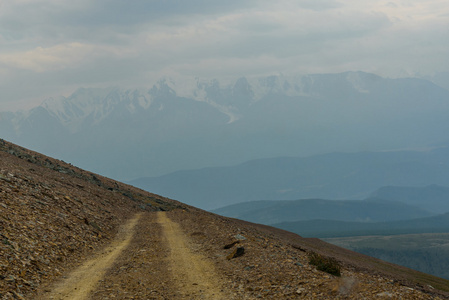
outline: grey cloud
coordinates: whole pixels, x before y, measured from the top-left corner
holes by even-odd
[[[167,0],[163,1],[157,0],[138,0],[132,1],[110,0],[100,0],[91,2],[89,7],[84,10],[77,11],[76,13],[66,13],[59,18],[58,23],[62,23],[71,24],[75,26],[109,26],[132,25],[144,23],[152,23],[162,20],[171,19],[175,24],[190,15],[213,14],[217,13],[222,14],[249,6],[254,1],[240,1],[234,0],[224,1],[192,0],[188,1],[176,0]]]
[[[255,0],[247,1],[239,1],[235,0],[223,1],[193,0],[189,1],[173,0],[137,0],[133,1],[111,0],[99,0],[97,1],[85,1],[73,2],[79,4],[61,4],[56,2],[46,1],[22,4],[10,4],[7,11],[0,11],[0,36],[14,40],[26,42],[35,37],[40,37],[39,43],[44,44],[48,41],[79,40],[89,40],[118,43],[123,41],[116,37],[119,34],[132,34],[144,30],[153,25],[158,24],[177,26],[189,21],[190,16],[195,15],[224,14],[249,7],[256,3]]]
[[[66,90],[70,87],[115,84],[149,84],[149,79],[168,73],[205,77],[238,76],[300,71],[310,73],[355,70],[372,71],[381,70],[380,75],[389,75],[391,70],[408,69],[418,72],[447,71],[447,18],[435,18],[448,10],[433,10],[428,5],[429,17],[416,23],[403,17],[414,8],[401,12],[401,6],[390,8],[386,2],[381,5],[370,1],[353,3],[325,0],[282,1],[256,0],[247,1],[175,0],[157,1],[81,0],[63,3],[55,0],[34,0],[22,5],[20,1],[5,2],[0,8],[0,101],[43,95],[48,91]],[[403,18],[402,22],[394,22],[395,17]],[[363,4],[369,4],[369,8],[364,9]]]
[[[308,24],[308,19],[303,22],[303,27],[294,28],[275,25],[268,19],[264,24],[258,18],[253,24],[251,20],[245,20],[243,25],[239,23],[234,26],[239,29],[231,39],[223,40],[222,42],[208,43],[201,45],[200,50],[194,49],[195,53],[199,56],[207,57],[208,53],[215,56],[218,54],[225,57],[236,57],[247,58],[262,55],[268,55],[280,57],[287,57],[318,50],[333,44],[344,42],[346,40],[358,39],[383,29],[391,24],[386,16],[382,14],[364,14],[360,13],[357,15],[327,15],[320,19],[316,19],[314,24]],[[189,46],[182,51],[189,51]]]
[[[399,6],[393,2],[389,2],[388,1],[387,6],[394,8],[397,8]]]
[[[301,0],[303,1],[298,1],[298,5],[303,8],[318,11],[323,11],[325,10],[339,8],[343,6],[339,1],[331,0]]]

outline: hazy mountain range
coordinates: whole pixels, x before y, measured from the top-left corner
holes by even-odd
[[[213,210],[215,213],[252,222],[270,225],[287,230],[309,237],[320,237],[399,234],[443,232],[449,230],[449,188],[436,185],[431,185],[424,187],[405,187],[393,186],[383,187],[371,194],[369,198],[362,200],[327,200],[319,199],[256,201],[234,204]]]
[[[380,199],[354,200],[335,200],[313,199],[302,199],[304,200],[279,201],[281,200],[247,202],[224,207],[211,211],[222,215],[232,217],[256,223],[269,224],[274,224],[282,222],[288,222],[320,219],[345,221],[374,222],[400,220],[431,216],[431,212],[397,201],[388,201]]]
[[[429,151],[367,152],[353,153],[334,153],[301,158],[288,157],[253,160],[236,166],[209,168],[181,171],[158,177],[137,179],[131,182],[132,184],[206,209],[210,209],[241,202],[261,200],[293,200],[311,198],[358,200],[366,198],[379,188],[387,186],[414,186],[421,187],[434,184],[449,186],[449,157],[447,148],[440,148]],[[389,200],[396,200],[395,197],[388,196]],[[432,203],[433,209],[442,209],[437,207]]]
[[[0,112],[0,137],[111,177],[124,180],[148,176],[158,176],[179,170],[215,166],[227,166],[258,158],[286,156],[306,156],[337,151],[354,152],[366,150],[376,151],[390,149],[423,147],[444,142],[449,128],[449,91],[423,79],[389,79],[362,72],[347,72],[338,74],[322,74],[293,77],[275,76],[260,78],[241,78],[225,83],[216,80],[204,81],[197,79],[187,82],[161,81],[147,89],[134,90],[108,89],[79,89],[70,96],[46,100],[42,105],[26,112]]]
[[[436,185],[431,185],[423,187],[411,187],[389,186],[383,187],[372,193],[367,200],[333,200],[313,199],[282,201],[254,201],[235,204],[220,208],[212,211],[222,215],[273,226],[293,232],[305,237],[317,237],[355,251],[449,279],[446,261],[449,256],[449,250],[447,246],[447,237],[449,229],[449,188]]]
[[[372,236],[377,235],[387,236],[409,234],[434,233],[447,233],[449,229],[449,213],[429,217],[395,221],[383,222],[358,222],[338,221],[329,219],[288,222],[284,222],[276,224],[272,224],[273,226],[293,232],[305,237],[317,237],[321,238],[336,237]]]

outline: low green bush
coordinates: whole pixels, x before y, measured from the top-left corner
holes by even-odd
[[[310,254],[309,252],[309,263],[316,266],[318,270],[323,271],[335,276],[341,276],[341,271],[340,273],[341,268],[339,263],[335,258],[327,257],[326,257],[315,252],[311,252]]]

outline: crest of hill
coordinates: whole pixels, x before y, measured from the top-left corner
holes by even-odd
[[[336,259],[346,272],[361,274],[371,285],[372,290],[378,282],[390,283],[402,291],[423,293],[425,299],[437,296],[441,298],[449,297],[449,281],[385,262],[328,244],[317,239],[307,239],[286,231],[270,227],[222,217],[138,189],[80,169],[64,162],[33,152],[10,143],[0,140],[0,294],[1,298],[21,299],[32,298],[37,289],[53,281],[111,241],[120,226],[137,211],[173,210],[172,217],[178,215],[176,220],[186,225],[185,230],[192,229],[191,237],[199,243],[199,250],[214,258],[218,248],[214,242],[219,236],[222,243],[227,232],[244,232],[252,253],[243,257],[247,265],[239,265],[239,261],[216,261],[242,276],[259,270],[258,265],[272,272],[281,265],[288,264],[303,275],[307,273],[315,278],[329,279],[331,275],[323,275],[303,261],[298,265],[294,265],[289,257],[314,253]],[[290,275],[282,273],[263,273],[260,278],[277,279],[284,287],[290,283]],[[291,274],[303,287],[295,292],[316,288],[318,294],[320,287],[301,281],[296,272]],[[255,291],[253,286],[260,284],[249,277],[244,282],[248,287],[247,291]],[[267,254],[263,262],[253,263],[261,257],[261,253]],[[193,234],[198,232],[197,226],[203,231],[203,235]]]

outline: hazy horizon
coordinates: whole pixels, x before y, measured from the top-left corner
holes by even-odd
[[[13,110],[35,106],[47,98],[61,95],[68,96],[80,87],[100,87],[119,86],[124,88],[150,85],[161,77],[220,79],[279,74],[319,74],[349,71],[363,71],[390,78],[407,77],[433,78],[442,74],[446,83],[449,69],[447,29],[449,25],[449,8],[443,0],[421,1],[358,1],[347,2],[331,0],[273,1],[209,1],[197,0],[185,2],[167,1],[135,1],[128,3],[115,0],[103,1],[79,1],[72,3],[49,0],[27,1],[0,1],[0,111]]]

